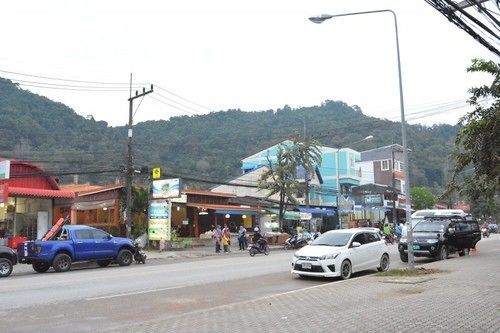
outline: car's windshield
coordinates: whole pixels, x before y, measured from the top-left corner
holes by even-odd
[[[424,221],[419,223],[413,228],[414,233],[415,232],[444,232],[446,226],[440,223],[432,222],[426,222]]]
[[[331,233],[327,233],[323,234],[311,243],[311,245],[320,246],[320,245],[327,246],[345,246],[348,242],[351,237],[352,233],[338,232],[333,232]]]

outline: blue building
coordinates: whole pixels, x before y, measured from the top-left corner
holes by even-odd
[[[309,200],[311,206],[337,206],[337,191],[339,182],[341,194],[348,194],[350,187],[359,185],[361,178],[361,172],[359,167],[356,167],[356,162],[360,162],[360,153],[349,148],[343,148],[339,149],[324,146],[320,147],[322,162],[318,167],[323,183],[311,188]],[[251,172],[263,166],[269,166],[269,162],[273,163],[276,162],[278,147],[281,145],[293,145],[292,141],[286,140],[281,143],[261,151],[242,160],[242,170],[244,174]],[[346,203],[346,196],[339,196],[339,206]],[[298,197],[299,202],[304,203],[305,199]],[[351,203],[347,202],[348,206]]]

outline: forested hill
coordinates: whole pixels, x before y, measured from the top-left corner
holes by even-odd
[[[240,174],[240,160],[267,147],[292,137],[302,135],[305,127],[306,136],[319,136],[322,144],[334,147],[342,147],[370,135],[374,136],[373,140],[356,144],[352,148],[358,150],[368,149],[393,143],[401,143],[401,123],[365,116],[357,106],[352,107],[340,101],[325,101],[322,105],[295,109],[286,106],[282,109],[259,112],[245,112],[238,110],[215,112],[206,115],[174,117],[167,121],[150,121],[134,125],[134,165],[139,166],[162,165],[168,173],[212,180],[224,180]],[[60,174],[79,172],[81,181],[110,182],[120,176],[120,165],[125,165],[127,136],[125,127],[109,127],[106,122],[83,118],[66,106],[19,88],[9,80],[0,79],[0,156],[35,161],[49,171]],[[431,127],[417,126],[408,126],[408,144],[411,149],[412,185],[439,187],[442,183],[446,157],[451,151],[451,144],[458,130],[458,126],[440,125]],[[59,176],[64,183],[72,181],[71,176]]]

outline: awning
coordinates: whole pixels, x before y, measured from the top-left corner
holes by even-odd
[[[14,187],[8,186],[8,195],[11,196],[32,197],[35,198],[68,198],[70,199],[75,197],[75,193],[70,191],[57,190],[39,189],[34,188]]]
[[[224,214],[235,215],[256,215],[260,214],[260,212],[254,211],[233,210],[218,209],[214,212],[217,214],[221,214],[226,215]]]
[[[298,209],[300,212],[313,214],[316,215],[333,216],[337,214],[335,210],[331,209],[312,208],[300,207]]]
[[[197,208],[201,210],[215,210],[215,214],[224,214],[245,215],[243,214],[250,215],[257,215],[262,212],[260,208],[256,207],[241,205],[222,205],[214,204],[192,203],[187,203],[186,206],[189,207],[193,207]]]
[[[301,220],[300,213],[301,212],[291,211],[285,211],[284,214],[284,218],[290,220]],[[279,215],[279,209],[270,208],[266,210],[273,214]]]

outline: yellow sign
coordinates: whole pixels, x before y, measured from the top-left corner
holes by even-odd
[[[152,178],[155,179],[160,179],[161,177],[161,169],[159,168],[153,168],[152,171]]]

